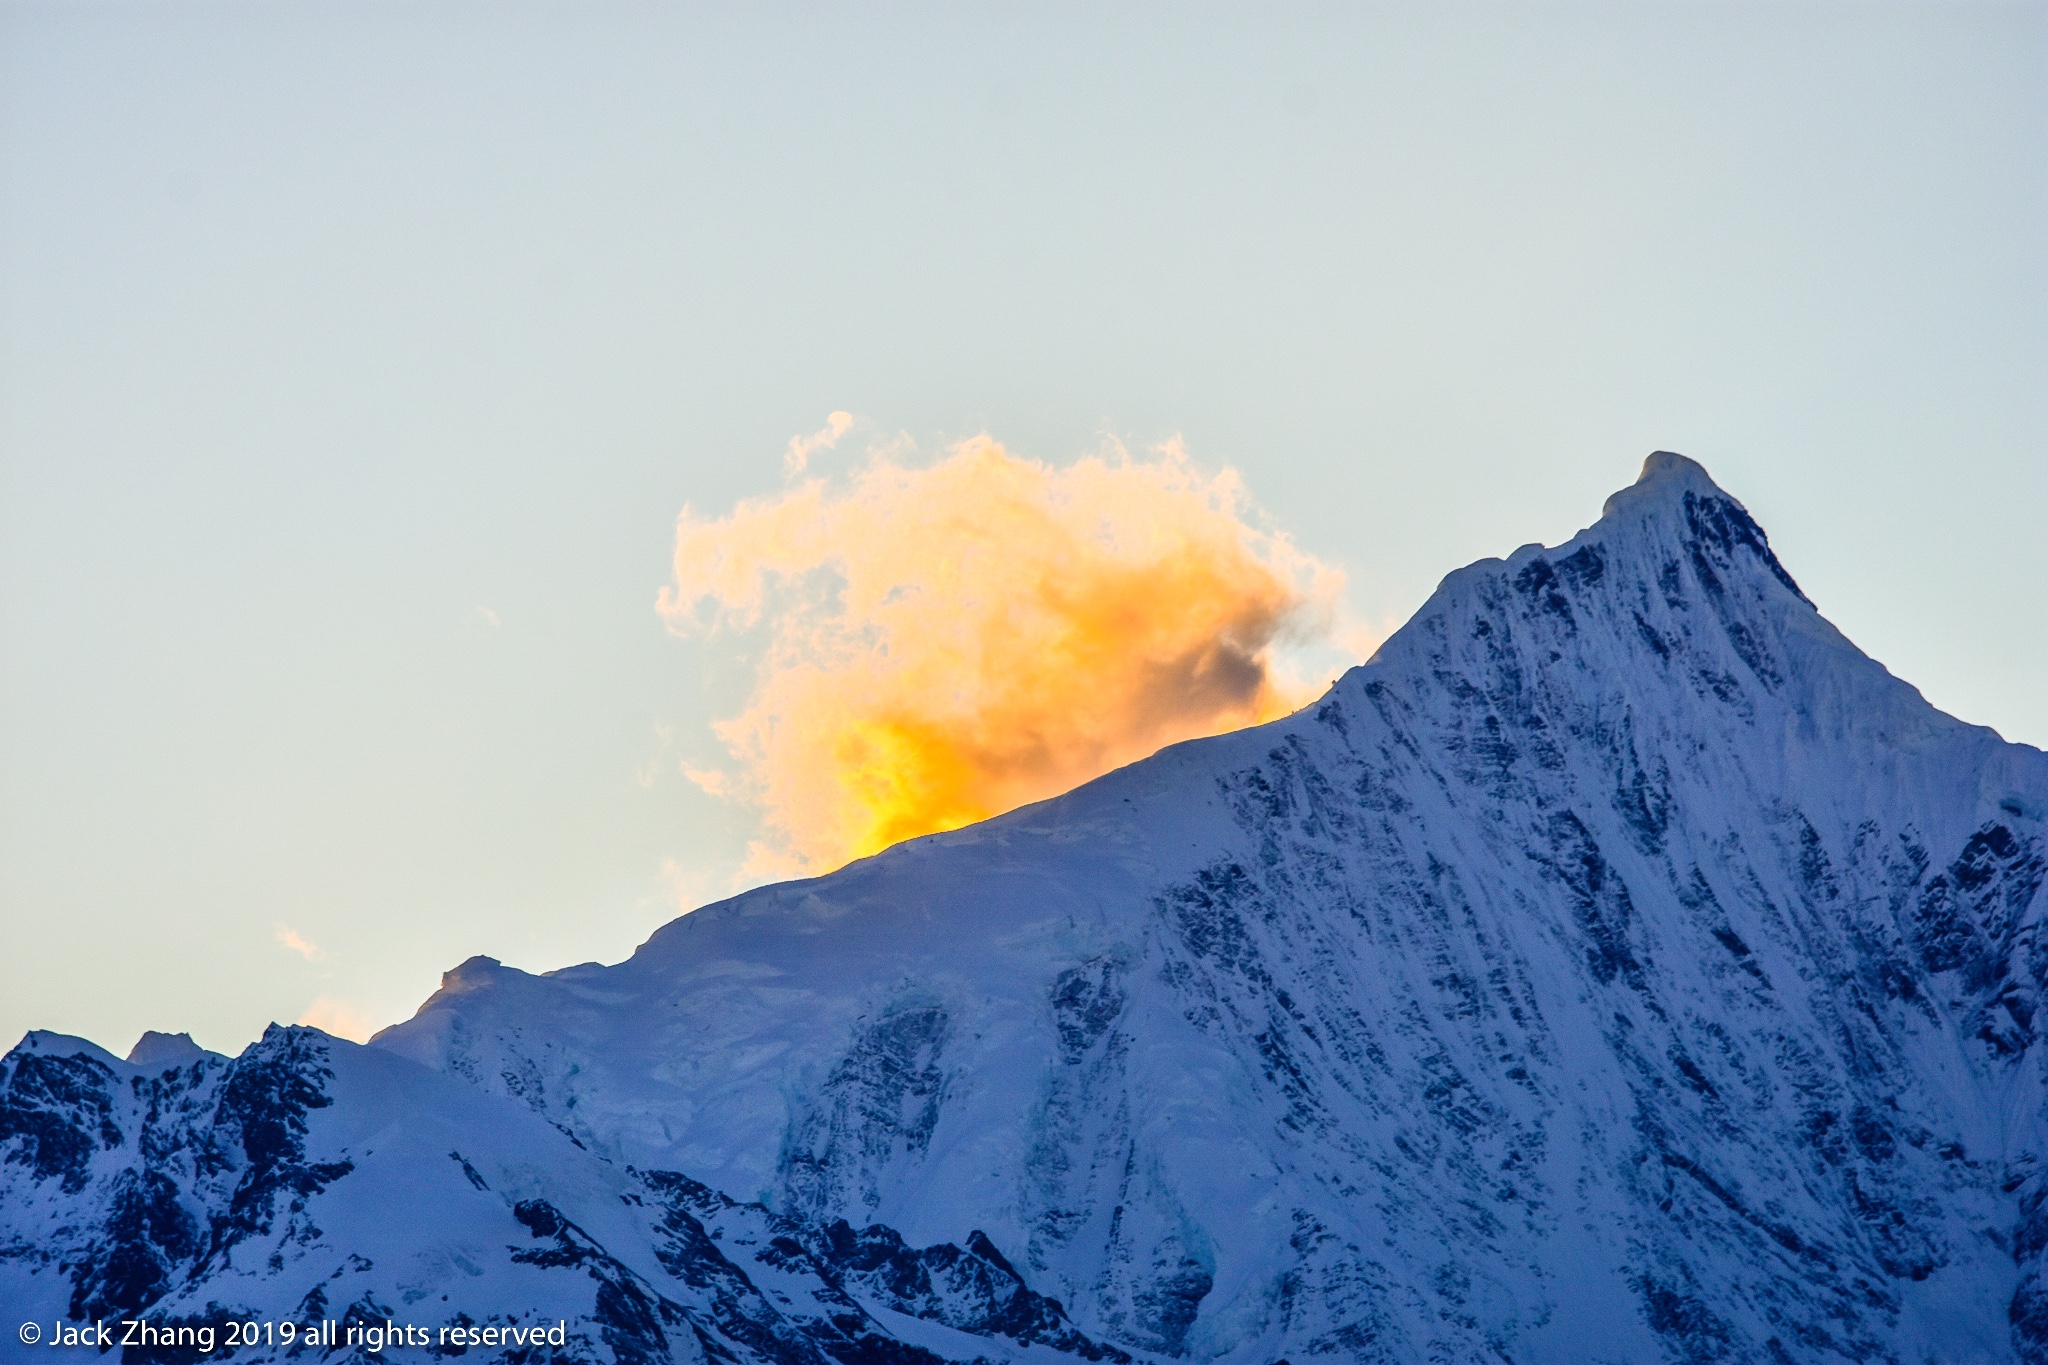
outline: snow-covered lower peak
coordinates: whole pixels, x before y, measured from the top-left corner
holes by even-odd
[[[531,976],[478,957],[453,970],[416,1017],[362,1047],[283,1030],[235,1060],[153,1049],[125,1063],[76,1041],[31,1034],[0,1071],[0,1295],[36,1294],[59,1315],[101,1305],[281,1303],[317,1284],[333,1305],[554,1318],[576,1323],[581,1360],[1035,1357],[1439,1361],[2048,1360],[2039,1047],[2048,756],[1938,713],[1820,618],[1744,509],[1689,459],[1661,452],[1578,538],[1458,570],[1400,633],[1313,707],[1271,726],[1177,746],[1051,802],[697,911],[661,929],[626,963]],[[239,1192],[260,1164],[225,1078],[284,1049],[301,1073],[303,1148],[263,1220]],[[133,1226],[160,1276],[82,1270]],[[145,1137],[172,1101],[143,1098],[160,1057],[177,1081],[183,1138]],[[649,1306],[630,1333],[612,1320],[636,1294]],[[140,1189],[186,1216],[136,1214]]]

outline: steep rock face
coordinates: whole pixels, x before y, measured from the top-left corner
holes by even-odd
[[[1459,570],[1389,644],[1310,709],[1268,727],[1177,747],[1063,797],[960,832],[914,841],[825,878],[760,890],[674,921],[625,963],[531,977],[476,958],[367,1052],[441,1071],[437,1084],[517,1109],[566,1164],[656,1207],[802,1251],[814,1280],[904,1338],[1103,1359],[1128,1354],[1230,1361],[2048,1360],[2040,1047],[2048,756],[1939,714],[1819,617],[1745,511],[1688,460],[1660,454],[1579,538]],[[155,1260],[65,1284],[211,1286],[205,1256],[234,1197],[178,1220],[144,1163],[116,1155],[128,1110],[16,1053],[0,1121],[12,1187],[73,1212],[98,1246],[136,1226]],[[373,1205],[353,1148],[293,1148],[289,1122],[255,1211]],[[686,1282],[660,1260],[665,1214],[594,1238],[649,1286]],[[727,1350],[760,1353],[690,1291],[659,1289]],[[523,1235],[561,1239],[557,1216],[513,1209]]]
[[[821,881],[767,889],[677,921],[623,966],[526,979],[477,962],[384,1044],[526,1099],[604,1151],[669,1164],[806,1217],[877,1218],[936,1238],[983,1226],[1094,1335],[1162,1354],[1416,1359],[1913,1358],[1967,1339],[1995,1356],[2011,1352],[2007,1315],[2032,1256],[2019,1224],[2040,1106],[2032,1040],[2045,778],[2042,755],[1939,715],[1818,617],[1745,511],[1686,460],[1659,455],[1586,534],[1460,571],[1378,656],[1307,712],[1263,729],[1176,749],[1061,799],[961,833],[922,840]]]

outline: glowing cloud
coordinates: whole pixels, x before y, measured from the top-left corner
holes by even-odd
[[[1310,692],[1276,675],[1273,645],[1326,633],[1341,575],[1248,521],[1245,494],[1235,473],[1199,474],[1176,443],[1141,461],[1118,452],[1058,469],[1015,456],[981,436],[927,468],[907,468],[878,455],[837,487],[815,478],[706,522],[685,510],[678,524],[674,585],[660,594],[659,611],[678,634],[751,629],[765,624],[768,640],[756,687],[744,711],[715,727],[738,766],[735,773],[688,772],[698,787],[759,805],[769,837],[753,847],[753,873],[818,872],[916,835],[957,827],[1062,791],[1170,743],[1275,718],[1310,700]]]
[[[375,1030],[375,1025],[366,1013],[346,1001],[333,997],[324,996],[315,1000],[298,1019],[299,1024],[317,1028],[331,1035],[360,1043],[367,1042]]]

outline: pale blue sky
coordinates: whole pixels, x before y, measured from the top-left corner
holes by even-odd
[[[621,4],[3,3],[0,22],[0,1035],[51,1026],[124,1050],[148,1026],[229,1048],[328,995],[391,1023],[477,951],[535,970],[623,954],[676,910],[666,859],[704,896],[729,886],[752,824],[677,777],[676,760],[717,756],[706,723],[737,705],[747,676],[732,658],[666,636],[653,609],[682,505],[712,514],[778,486],[784,443],[843,408],[932,452],[981,429],[1043,460],[1181,434],[1198,462],[1241,469],[1257,502],[1308,551],[1345,566],[1361,617],[1404,617],[1457,565],[1574,532],[1660,446],[1691,454],[1752,508],[1822,611],[1942,708],[2048,745],[2048,7],[2041,4],[683,7]],[[323,950],[311,961],[279,943],[283,927]]]

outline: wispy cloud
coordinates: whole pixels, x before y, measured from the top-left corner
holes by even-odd
[[[731,776],[722,770],[701,768],[684,763],[680,769],[685,778],[707,794],[720,799],[732,794]]]
[[[348,1001],[329,996],[322,996],[315,1000],[298,1019],[299,1024],[317,1028],[331,1035],[360,1043],[367,1042],[377,1028],[368,1014]]]
[[[324,950],[289,927],[280,925],[276,933],[276,939],[282,946],[298,954],[309,961],[316,961],[324,955]]]
[[[685,513],[679,522],[673,583],[658,608],[679,634],[768,625],[770,643],[746,709],[715,727],[735,762],[731,772],[688,771],[702,789],[758,804],[767,830],[749,865],[762,874],[823,870],[907,837],[966,824],[1060,791],[1175,741],[1276,718],[1313,695],[1276,667],[1276,645],[1290,639],[1328,642],[1342,574],[1258,525],[1235,473],[1201,474],[1176,442],[1137,459],[1118,448],[1060,469],[1015,456],[985,435],[957,446],[935,465],[912,469],[881,453],[835,485],[813,478],[710,522]]]
[[[737,886],[737,881],[729,885],[721,884],[720,879],[702,868],[689,868],[673,857],[664,857],[661,866],[661,880],[666,893],[664,900],[675,909],[687,913],[723,895],[731,895]]]
[[[669,770],[675,741],[675,727],[665,722],[657,722],[653,727],[654,744],[648,757],[633,768],[634,783],[644,789],[652,789],[660,775]]]
[[[849,412],[835,411],[828,415],[826,426],[807,436],[792,437],[785,453],[785,469],[792,478],[806,472],[810,458],[819,451],[833,448],[851,427],[853,419]]]

